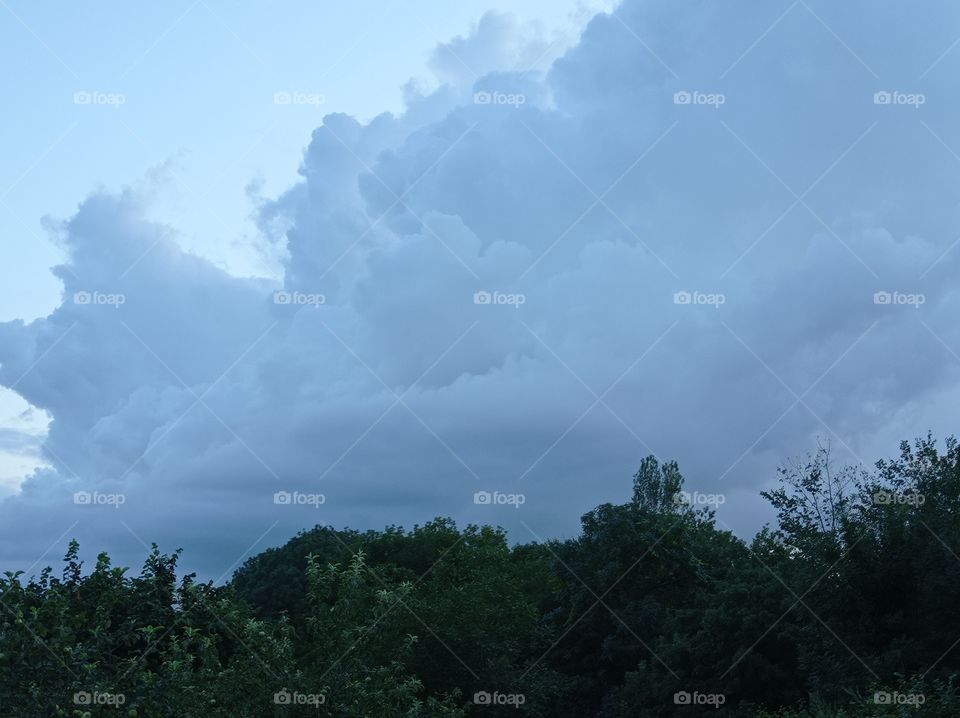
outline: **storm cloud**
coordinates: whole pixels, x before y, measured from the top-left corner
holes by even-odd
[[[871,462],[896,439],[927,432],[950,433],[960,362],[957,289],[960,171],[956,78],[960,51],[951,51],[960,8],[940,1],[919,14],[908,4],[625,1],[612,13],[595,16],[575,47],[548,64],[549,44],[500,16],[485,17],[472,35],[439,47],[433,65],[443,85],[429,92],[407,87],[407,112],[362,122],[342,114],[326,115],[305,149],[298,183],[257,208],[263,250],[280,258],[283,281],[233,276],[179,247],[176,228],[147,220],[149,195],[135,189],[91,194],[70,218],[51,228],[70,256],[55,272],[64,285],[63,303],[46,319],[0,324],[0,381],[53,418],[41,451],[47,463],[0,505],[0,546],[7,563],[26,568],[76,534],[87,547],[136,561],[148,543],[187,548],[187,563],[216,579],[246,554],[319,522],[363,528],[425,521],[437,515],[506,526],[515,540],[573,534],[583,510],[628,496],[631,474],[645,454],[679,460],[690,490],[725,494],[719,518],[745,535],[769,518],[756,494],[784,460],[829,441],[839,462]],[[524,495],[523,505],[474,503],[476,491]]]

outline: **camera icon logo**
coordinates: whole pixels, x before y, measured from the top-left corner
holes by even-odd
[[[690,292],[686,291],[678,291],[673,294],[673,300],[674,304],[681,305],[689,305],[692,300],[692,296]]]
[[[487,105],[491,104],[492,96],[490,92],[484,91],[479,91],[474,93],[473,98],[474,104],[481,105]]]
[[[84,691],[80,691],[73,694],[73,701],[75,705],[91,705],[92,701],[92,695],[88,692]]]
[[[274,703],[278,705],[290,705],[292,702],[292,695],[288,690],[284,689],[279,691],[274,694],[273,699]]]
[[[274,494],[274,503],[278,505],[287,505],[291,504],[292,500],[292,493],[285,491],[279,491]]]
[[[485,691],[479,691],[474,694],[473,700],[474,704],[479,705],[490,705],[492,702],[492,697],[490,693]]]
[[[473,296],[473,300],[474,304],[479,305],[488,305],[492,303],[492,294],[487,291],[476,291]]]
[[[478,505],[488,505],[492,503],[492,494],[487,491],[479,491],[474,493],[474,503]]]
[[[676,705],[690,705],[692,701],[692,697],[690,692],[685,691],[679,691],[674,694],[673,698]]]
[[[673,100],[674,104],[679,105],[687,105],[691,104],[692,100],[692,96],[690,92],[686,91],[679,91],[673,94]]]
[[[873,298],[874,304],[879,305],[886,305],[891,304],[892,298],[892,294],[887,291],[879,291],[873,294]]]
[[[273,100],[274,104],[281,105],[289,105],[292,101],[292,97],[290,92],[284,91],[276,91],[273,96]]]
[[[88,505],[92,503],[92,494],[87,491],[80,491],[74,493],[74,503],[77,505]]]
[[[81,105],[87,105],[91,104],[92,100],[92,96],[90,92],[86,91],[78,91],[73,94],[73,100],[74,104]]]
[[[888,492],[884,491],[880,491],[873,495],[873,503],[876,505],[887,505],[892,503],[892,495]]]
[[[887,91],[879,91],[874,93],[873,100],[875,105],[888,105],[892,103],[893,97],[892,93]]]
[[[292,296],[290,292],[281,290],[274,293],[273,300],[275,304],[282,305],[286,305],[290,304],[292,300]]]
[[[74,303],[78,305],[87,305],[91,303],[92,296],[90,292],[86,291],[79,291],[74,294],[73,299]]]

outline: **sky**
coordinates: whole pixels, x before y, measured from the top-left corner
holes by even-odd
[[[76,9],[0,1],[3,115],[0,205],[0,552],[6,567],[38,572],[75,536],[90,553],[106,549],[122,563],[139,563],[149,544],[186,549],[185,563],[211,578],[224,578],[247,556],[318,523],[365,528],[422,523],[437,515],[505,526],[513,540],[574,536],[582,513],[605,501],[624,501],[641,458],[678,459],[693,499],[715,507],[720,524],[747,537],[772,517],[758,492],[775,484],[777,467],[828,444],[835,462],[868,465],[895,452],[899,440],[927,433],[947,437],[960,388],[960,326],[956,324],[960,163],[956,92],[960,7],[937,1],[919,18],[907,3],[622,0],[619,4],[560,2],[385,2],[235,6],[208,0],[137,9],[114,2]]]

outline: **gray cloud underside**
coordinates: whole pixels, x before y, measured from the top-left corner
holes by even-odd
[[[55,271],[64,284],[64,303],[44,320],[0,324],[0,381],[54,417],[42,453],[49,463],[0,506],[0,541],[5,568],[30,566],[63,532],[135,562],[150,541],[188,548],[188,563],[216,578],[260,538],[259,548],[316,522],[366,527],[426,520],[438,514],[508,526],[516,540],[558,535],[574,533],[580,513],[603,501],[622,500],[641,456],[678,457],[691,488],[727,494],[720,518],[746,534],[769,517],[755,495],[779,463],[828,439],[840,461],[874,460],[894,439],[927,431],[950,432],[958,385],[958,194],[957,51],[949,53],[960,8],[942,1],[918,14],[909,4],[625,1],[614,14],[595,17],[576,46],[541,73],[508,68],[529,55],[495,17],[479,25],[475,34],[440,48],[434,66],[446,85],[426,96],[408,87],[409,111],[362,124],[347,115],[328,115],[305,151],[299,183],[258,209],[265,246],[283,259],[284,284],[232,276],[179,248],[174,230],[146,221],[145,198],[135,191],[93,194],[56,230],[70,261]],[[274,505],[275,490],[322,492],[327,501],[320,509]],[[525,493],[522,508],[474,506],[475,490]],[[74,506],[73,492],[124,493],[124,506]],[[322,307],[274,304],[278,290],[325,295]],[[877,91],[924,93],[923,106],[874,104]],[[677,290],[724,295],[722,307],[674,304]],[[78,291],[124,294],[121,307],[74,304]],[[524,295],[522,306],[474,304],[477,290]],[[923,306],[874,304],[877,291],[923,294]],[[675,92],[723,94],[723,106],[674,104]],[[524,96],[523,104],[474,104],[473,92]]]

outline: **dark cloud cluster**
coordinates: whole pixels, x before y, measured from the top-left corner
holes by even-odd
[[[755,494],[783,460],[829,440],[839,461],[872,461],[887,439],[933,430],[948,434],[960,363],[957,286],[960,165],[955,78],[960,51],[950,52],[960,7],[941,1],[920,14],[907,4],[629,1],[591,20],[578,44],[541,72],[523,67],[550,49],[537,40],[522,48],[514,25],[492,16],[473,35],[440,47],[434,65],[445,84],[430,94],[408,87],[408,111],[362,123],[347,115],[327,115],[304,153],[299,183],[258,209],[264,242],[284,264],[283,283],[235,277],[179,249],[174,229],[149,222],[138,192],[94,193],[56,232],[69,251],[62,305],[44,320],[0,324],[0,381],[54,418],[42,450],[49,464],[0,505],[0,544],[6,561],[29,567],[64,532],[128,557],[142,553],[141,541],[188,547],[191,562],[215,578],[251,547],[280,541],[313,522],[360,527],[425,520],[438,514],[508,526],[519,539],[573,533],[582,510],[627,496],[630,473],[646,453],[679,460],[692,489],[725,494],[719,517],[746,533],[768,518]],[[523,505],[474,503],[477,491],[524,494]],[[323,495],[323,503],[274,498],[275,492]]]

